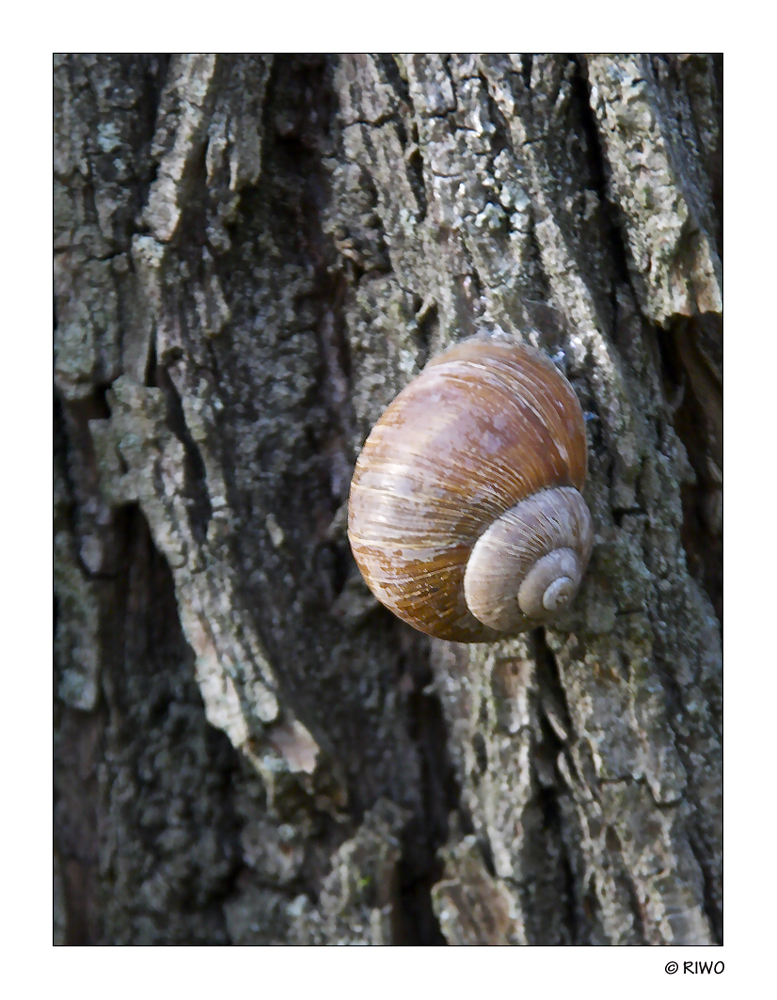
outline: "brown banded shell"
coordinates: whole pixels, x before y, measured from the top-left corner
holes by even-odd
[[[585,481],[587,456],[585,429],[580,405],[569,383],[546,357],[523,345],[475,339],[463,342],[436,358],[396,397],[373,428],[356,463],[349,499],[348,536],[357,565],[375,596],[404,621],[431,636],[465,642],[489,640],[537,626],[564,608],[574,596],[592,550],[591,516],[580,494]]]

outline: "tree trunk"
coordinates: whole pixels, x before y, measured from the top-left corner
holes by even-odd
[[[55,63],[56,589],[55,935],[63,943],[713,944],[721,940],[720,620],[721,616],[721,61],[708,57],[298,56],[61,56]],[[534,344],[561,364],[584,406],[589,440],[588,499],[597,541],[574,609],[553,626],[488,646],[429,641],[376,605],[354,566],[344,530],[352,466],[368,430],[398,390],[447,345],[481,330],[498,329]]]

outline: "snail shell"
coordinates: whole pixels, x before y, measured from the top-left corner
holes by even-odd
[[[474,338],[461,343],[434,359],[392,402],[372,430],[357,461],[349,497],[348,535],[356,563],[374,595],[399,617],[421,631],[439,638],[465,642],[492,640],[538,626],[562,610],[573,599],[589,559],[593,542],[590,514],[580,494],[585,481],[587,456],[585,428],[581,408],[573,389],[548,359],[527,346]]]

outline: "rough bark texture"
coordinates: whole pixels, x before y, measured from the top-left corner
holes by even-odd
[[[721,366],[720,205],[721,64],[708,56],[287,56],[63,56],[55,61],[56,585],[55,937],[63,943],[252,943],[673,944],[721,941],[720,602]],[[428,641],[376,606],[353,566],[345,535],[345,506],[352,463],[373,420],[430,356],[477,330],[498,328],[526,339],[555,358],[579,392],[589,431],[588,501],[597,531],[591,566],[574,608],[553,627],[489,646]]]

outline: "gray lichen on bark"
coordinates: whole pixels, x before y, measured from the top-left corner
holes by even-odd
[[[719,63],[709,57],[317,56],[60,57],[56,62],[55,243],[57,434],[55,513],[58,696],[57,819],[58,936],[67,941],[290,943],[714,943],[721,934],[719,518],[720,428]],[[589,435],[588,501],[597,530],[592,564],[576,604],[553,628],[486,647],[429,642],[388,617],[369,597],[349,557],[344,519],[350,470],[367,431],[389,400],[444,346],[485,328],[524,338],[558,359],[581,397]]]

